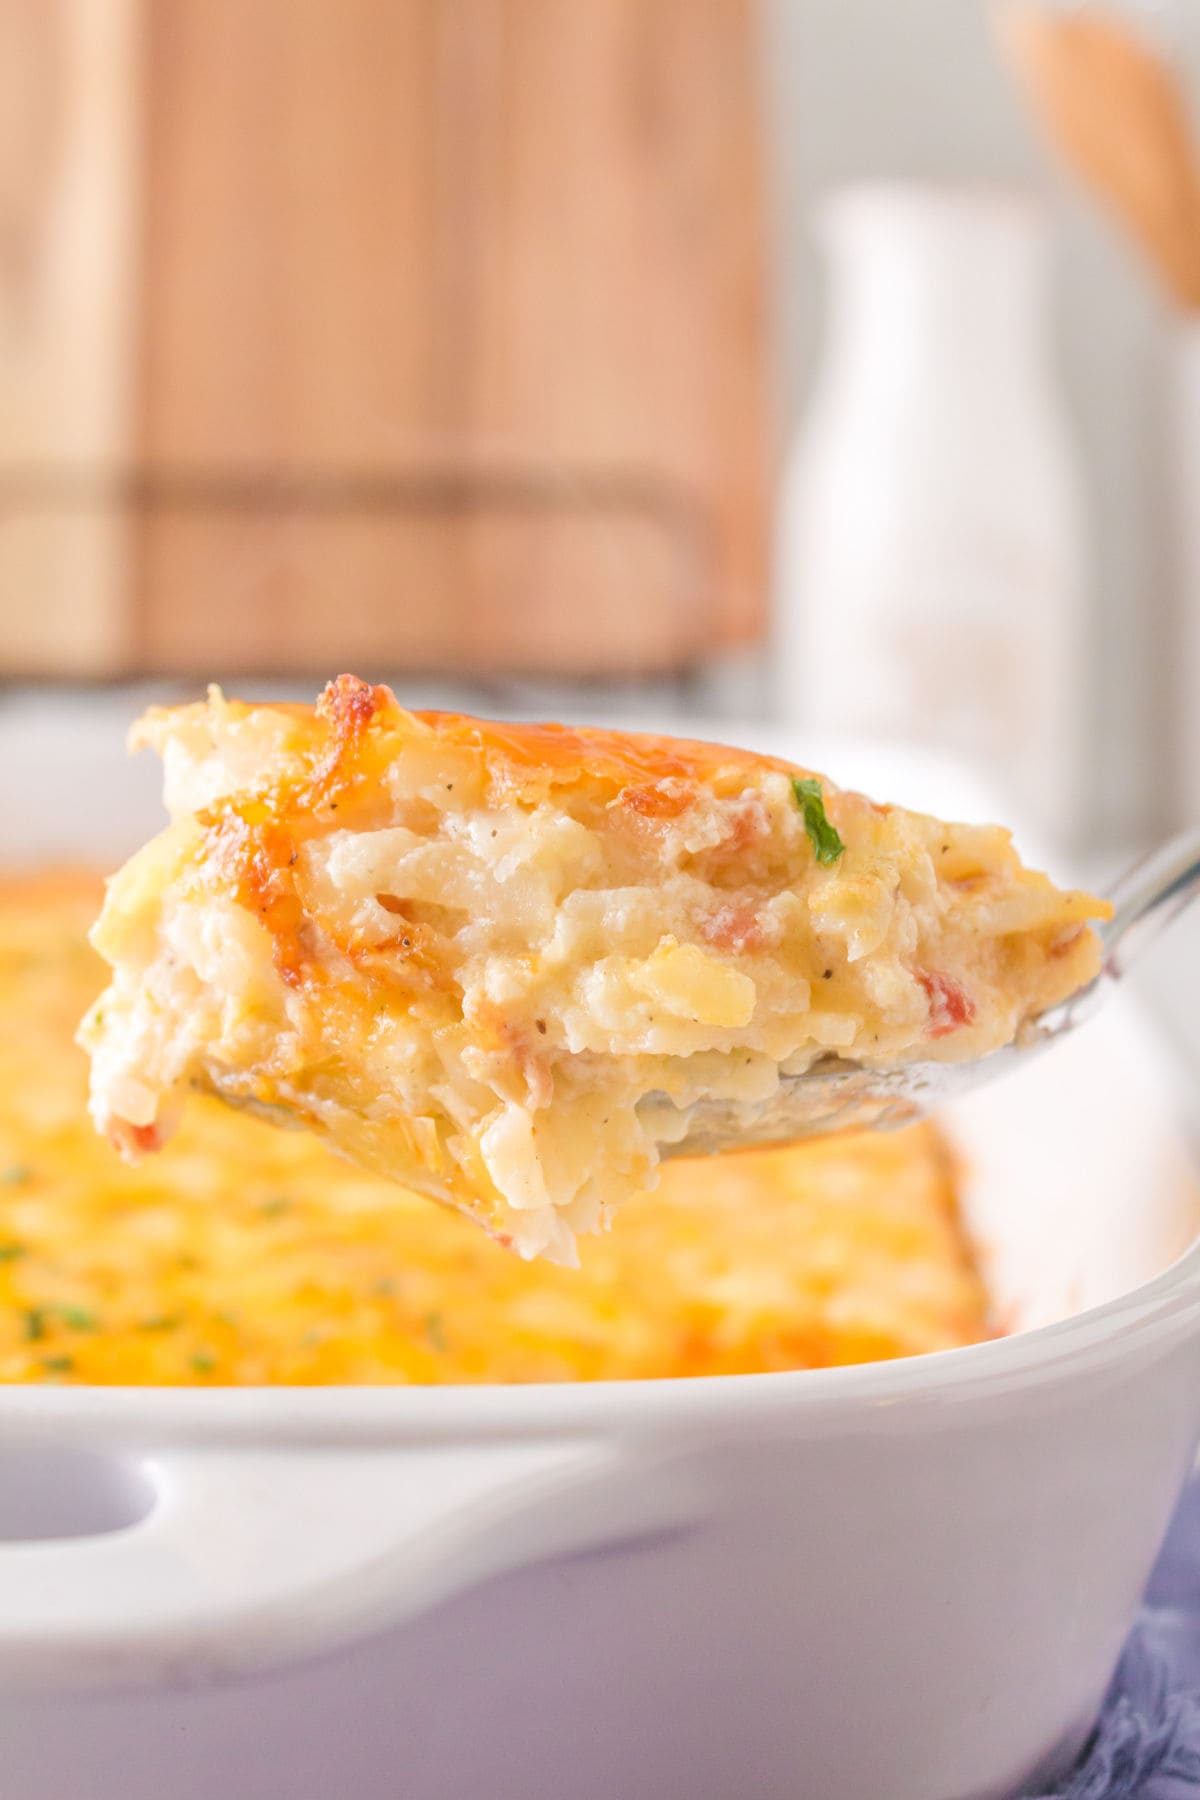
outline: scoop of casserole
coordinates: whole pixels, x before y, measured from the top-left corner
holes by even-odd
[[[944,823],[865,799],[779,760],[682,740],[404,711],[389,690],[342,675],[313,707],[232,703],[213,690],[205,704],[149,712],[132,736],[163,753],[170,824],[113,879],[93,940],[113,969],[112,983],[84,1021],[95,1124],[131,1157],[162,1142],[192,1089],[316,1130],[352,1158],[465,1210],[523,1255],[572,1259],[575,1234],[604,1225],[615,1202],[650,1183],[661,1146],[677,1138],[699,1098],[763,1099],[788,1075],[832,1054],[869,1064],[976,1057],[997,1047],[1096,973],[1100,946],[1088,925],[1105,907],[1022,867],[1005,830]]]

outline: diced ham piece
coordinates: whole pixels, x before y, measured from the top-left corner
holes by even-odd
[[[699,929],[704,939],[718,949],[734,954],[763,949],[776,942],[779,934],[777,925],[769,919],[764,920],[757,907],[742,903],[730,903],[719,908],[701,922]]]
[[[915,970],[914,975],[929,999],[930,1009],[926,1035],[931,1038],[940,1038],[974,1021],[976,1014],[975,1005],[955,979],[939,971]]]
[[[640,786],[629,786],[623,789],[618,798],[619,804],[642,818],[654,821],[676,820],[697,801],[697,792],[694,786],[676,779],[667,778],[657,783]]]
[[[114,1119],[111,1123],[108,1135],[113,1147],[128,1160],[160,1150],[163,1142],[163,1134],[159,1123],[136,1125],[122,1119]]]

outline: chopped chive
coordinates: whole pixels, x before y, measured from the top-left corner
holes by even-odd
[[[34,1307],[26,1310],[23,1315],[25,1336],[28,1341],[39,1341],[47,1335],[47,1309],[42,1307]]]
[[[92,1332],[98,1328],[98,1320],[96,1314],[88,1309],[78,1306],[67,1305],[57,1308],[58,1315],[68,1328],[82,1332]]]
[[[435,1311],[426,1315],[423,1324],[425,1335],[431,1349],[439,1353],[445,1352],[448,1348],[442,1315]]]
[[[264,1201],[260,1208],[261,1215],[266,1218],[273,1218],[281,1215],[290,1209],[293,1203],[287,1196],[277,1196]]]
[[[820,781],[813,778],[791,777],[794,797],[803,817],[804,826],[819,864],[830,865],[836,862],[844,852],[845,846],[836,829],[827,817]]]
[[[59,1354],[44,1357],[40,1359],[40,1366],[48,1373],[67,1373],[73,1371],[75,1367],[75,1360],[70,1354]]]
[[[165,1332],[177,1329],[182,1322],[182,1316],[177,1314],[173,1315],[162,1314],[150,1316],[138,1321],[137,1329],[148,1332]]]
[[[10,1241],[0,1243],[0,1263],[11,1262],[16,1260],[28,1253],[28,1247],[20,1242]]]
[[[21,1163],[15,1163],[0,1170],[0,1184],[7,1185],[18,1185],[31,1180],[33,1172],[29,1165]]]
[[[212,1351],[203,1348],[194,1352],[190,1359],[190,1365],[193,1371],[199,1374],[211,1374],[216,1366],[216,1357]]]

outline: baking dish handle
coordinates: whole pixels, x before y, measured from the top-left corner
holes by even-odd
[[[398,1624],[494,1575],[558,1556],[621,1546],[689,1526],[696,1502],[680,1470],[586,1441],[518,1440],[465,1445],[343,1450],[178,1450],[125,1465],[132,1502],[141,1484],[149,1507],[138,1521],[100,1535],[0,1542],[0,1684],[29,1690],[197,1685],[279,1667]]]

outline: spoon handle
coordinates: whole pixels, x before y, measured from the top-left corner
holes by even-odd
[[[1200,829],[1193,828],[1174,837],[1136,862],[1112,887],[1109,896],[1115,910],[1112,919],[1100,929],[1105,951],[1104,973],[1111,979],[1119,979],[1133,964],[1140,952],[1200,893]]]
[[[1098,929],[1104,952],[1101,970],[1093,980],[1037,1019],[1029,1036],[1029,1042],[1045,1045],[1073,1030],[1091,1016],[1111,984],[1127,973],[1148,943],[1158,936],[1200,891],[1200,829],[1191,828],[1144,855],[1113,884],[1108,895],[1114,909],[1112,918]]]

